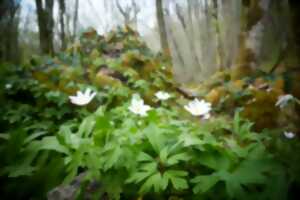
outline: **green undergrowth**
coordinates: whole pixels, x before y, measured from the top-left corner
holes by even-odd
[[[278,96],[288,92],[280,76],[271,77],[263,75],[232,81],[229,75],[223,72],[218,73],[208,81],[194,88],[192,93],[173,82],[170,62],[162,56],[153,54],[134,31],[126,27],[111,32],[105,36],[100,36],[93,30],[89,30],[82,35],[79,42],[52,58],[33,56],[29,62],[21,66],[1,65],[1,89],[0,100],[2,104],[0,120],[0,152],[3,156],[0,162],[1,195],[3,199],[44,199],[48,198],[57,199],[54,192],[70,194],[73,199],[199,199],[207,200],[214,199],[264,199],[274,200],[295,199],[299,188],[300,174],[299,142],[297,136],[291,140],[283,136],[283,131],[292,131],[297,134],[297,104],[293,103],[283,110],[275,106]],[[195,97],[205,99],[213,104],[211,118],[207,120],[192,116],[183,107],[187,102]],[[70,104],[69,96],[89,87],[98,93],[91,103],[83,107]],[[136,93],[152,108],[144,118],[129,111],[131,99]],[[159,91],[167,91],[172,97],[165,101],[158,101],[154,94]]]

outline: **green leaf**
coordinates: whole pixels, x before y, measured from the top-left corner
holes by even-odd
[[[168,158],[166,163],[170,166],[173,165],[177,164],[181,161],[187,161],[191,158],[190,157],[187,153],[181,153],[173,155]]]
[[[148,171],[143,171],[145,172],[137,172],[135,173],[126,180],[127,183],[132,183],[130,182],[138,183],[142,181],[151,175],[152,175],[152,173]]]
[[[222,154],[218,152],[210,151],[211,152],[207,152],[199,153],[198,155],[199,159],[198,161],[203,165],[215,170],[224,170],[228,169],[230,165],[230,161],[226,154]]]
[[[144,131],[145,134],[153,148],[156,152],[158,155],[164,146],[165,137],[163,135],[162,131],[154,124],[150,124]]]
[[[41,141],[36,141],[32,142],[28,145],[28,149],[30,149],[34,151],[45,150],[50,150],[66,154],[69,154],[69,152],[67,148],[60,144],[55,136],[46,136],[48,137],[44,137]]]
[[[10,136],[8,133],[1,133],[0,135],[0,139],[9,140]]]
[[[155,192],[160,192],[163,188],[164,184],[162,184],[162,178],[160,173],[159,172],[155,174],[148,178],[144,184],[142,185],[140,189],[140,193],[146,193],[151,191],[152,187],[153,187]]]
[[[208,175],[197,176],[191,180],[192,183],[196,183],[196,184],[193,189],[193,191],[195,194],[200,193],[204,193],[211,189],[214,186],[220,181],[219,176],[218,178],[217,174],[213,173],[214,174]]]
[[[77,131],[78,136],[83,137],[88,137],[92,132],[96,123],[95,118],[93,115],[90,116],[84,119],[82,123],[80,125],[78,132]]]
[[[106,161],[104,165],[104,169],[107,170],[111,168],[116,165],[119,161],[119,159],[122,154],[122,148],[121,150],[120,146],[116,146],[113,150],[109,151],[109,152],[106,156]]]
[[[188,188],[188,184],[185,178],[182,178],[188,175],[189,174],[185,171],[179,170],[167,170],[163,175],[164,178],[166,178],[166,180],[170,180],[172,183],[173,187],[177,190],[187,189]]]
[[[168,151],[168,147],[166,147],[162,149],[162,152],[161,150],[159,156],[161,161],[163,162],[161,163],[167,163]]]
[[[47,134],[47,132],[45,131],[40,131],[42,132],[37,132],[33,134],[32,134],[28,137],[25,139],[24,144],[28,144],[29,143],[35,139],[43,135]]]
[[[137,161],[141,161],[139,162],[146,161],[153,161],[153,159],[149,154],[142,152],[140,152],[137,158]]]
[[[33,167],[29,165],[25,164],[21,165],[10,166],[5,168],[5,169],[3,170],[8,172],[8,176],[12,178],[14,178],[22,176],[28,176],[32,175],[32,174],[36,169],[36,167]]]

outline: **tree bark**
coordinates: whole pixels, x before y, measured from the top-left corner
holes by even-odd
[[[79,2],[79,0],[76,0],[75,3],[74,17],[73,20],[73,33],[72,40],[74,43],[76,36],[77,30],[78,18]]]
[[[165,22],[163,10],[163,5],[162,0],[156,0],[156,13],[158,25],[160,38],[161,47],[163,51],[166,55],[169,55],[169,50],[170,52],[169,45],[167,35],[166,25]]]
[[[54,24],[53,15],[53,11],[54,1],[52,0],[45,0],[45,4],[44,6],[42,0],[36,0],[37,13],[39,30],[40,41],[40,45],[42,53],[46,54],[50,54],[52,55],[54,54],[53,37],[53,30]]]
[[[289,38],[288,48],[292,55],[289,58],[294,60],[293,65],[300,65],[300,28],[299,24],[300,20],[300,1],[298,0],[289,0],[290,12],[291,31],[290,40]]]
[[[219,69],[223,69],[225,68],[224,63],[225,54],[224,53],[224,49],[221,37],[220,27],[219,14],[219,9],[218,0],[213,0],[214,10],[213,17],[214,15],[215,21],[215,26],[217,41],[217,45],[218,59],[219,63],[217,64],[219,65]],[[230,66],[225,66],[228,67]]]
[[[65,18],[64,20],[65,12],[65,0],[59,0],[59,7],[60,13],[59,17],[60,23],[60,34],[61,46],[61,50],[62,50],[66,49],[66,45],[65,28]]]
[[[18,64],[20,61],[21,55],[20,57],[19,38],[19,32],[18,28],[19,24],[19,15],[20,5],[18,2],[10,0],[4,0],[0,2],[0,25],[2,28],[2,30],[0,30],[0,61],[12,62],[13,63]]]

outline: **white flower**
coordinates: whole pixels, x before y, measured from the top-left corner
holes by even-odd
[[[155,95],[158,99],[163,101],[169,99],[171,96],[169,93],[161,91],[157,92]]]
[[[293,139],[295,136],[296,135],[292,132],[286,132],[285,130],[284,135],[285,137],[289,139]]]
[[[6,84],[5,83],[5,88],[8,90],[12,88],[12,84],[8,84],[10,83]]]
[[[291,95],[290,94],[286,95],[283,95],[279,96],[277,101],[275,105],[275,106],[279,106],[281,108],[285,107],[288,103],[289,101],[294,99],[295,98]]]
[[[141,116],[147,116],[147,112],[152,108],[148,105],[145,105],[143,100],[142,99],[132,98],[131,103],[130,107],[129,105],[129,110],[134,113]]]
[[[193,101],[189,102],[189,104],[184,106],[185,109],[193,115],[196,116],[202,116],[204,120],[210,118],[211,104],[203,100],[199,101],[198,99],[194,99]]]
[[[72,103],[79,106],[83,106],[89,104],[94,97],[95,97],[96,93],[97,92],[92,92],[92,90],[88,88],[89,89],[86,89],[84,93],[80,91],[77,91],[76,96],[69,96],[69,98],[71,102]]]

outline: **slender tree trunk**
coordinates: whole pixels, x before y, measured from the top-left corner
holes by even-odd
[[[73,43],[75,40],[77,31],[78,19],[79,2],[79,0],[75,0],[75,8],[74,12],[73,27]]]
[[[45,4],[44,6],[42,0],[36,0],[37,13],[39,30],[40,42],[42,53],[49,54],[54,54],[53,37],[53,30],[54,24],[53,15],[53,11],[54,1],[52,0],[45,0]]]
[[[60,34],[61,44],[61,48],[63,51],[66,47],[65,29],[65,18],[64,20],[65,12],[65,0],[59,0],[59,7],[60,13],[59,17],[60,23]]]
[[[166,55],[169,55],[169,50],[170,52],[168,41],[166,28],[165,19],[164,21],[163,5],[162,0],[156,0],[156,13],[158,25],[159,30],[160,38],[161,47],[163,51]]]
[[[220,69],[224,69],[224,59],[225,57],[223,45],[221,37],[220,26],[219,15],[219,11],[218,0],[213,0],[214,10],[214,15],[213,15],[215,19],[216,32],[217,42],[217,47],[219,66]],[[230,66],[225,66],[228,67]]]

